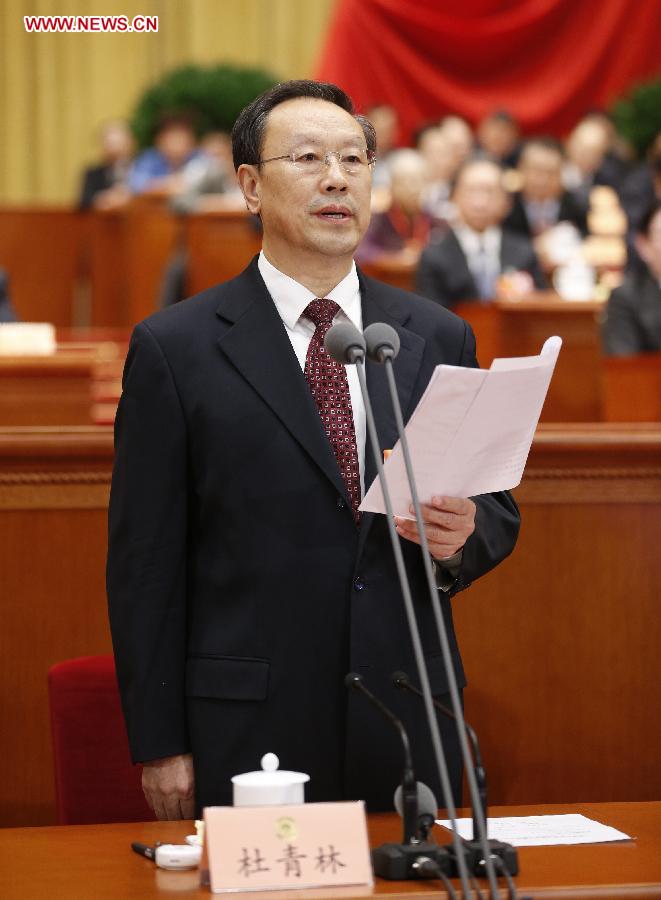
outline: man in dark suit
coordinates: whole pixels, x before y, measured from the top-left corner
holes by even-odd
[[[639,224],[636,239],[636,248],[642,264],[628,272],[622,285],[613,291],[608,301],[603,328],[603,340],[605,352],[609,355],[626,356],[644,353],[661,353],[661,201],[657,201],[651,205]]]
[[[564,153],[560,143],[550,138],[534,138],[524,144],[519,160],[518,169],[521,179],[521,190],[513,195],[512,207],[504,222],[504,227],[530,238],[535,238],[561,222],[570,222],[584,235],[587,231],[586,212],[577,201],[563,186]]]
[[[541,288],[546,286],[530,240],[500,227],[508,207],[508,198],[502,182],[503,172],[498,163],[485,159],[473,159],[464,164],[458,173],[452,195],[456,216],[453,226],[439,241],[430,244],[422,253],[417,272],[416,289],[423,295],[447,307],[451,307],[460,302],[475,301],[490,302],[496,296],[497,282],[500,276],[509,270],[528,273],[531,285]]]
[[[136,327],[127,359],[116,429],[116,459],[110,503],[108,575],[109,608],[117,669],[133,759],[144,762],[143,788],[160,818],[188,816],[205,805],[231,802],[231,775],[257,767],[264,751],[275,751],[285,768],[309,772],[308,800],[365,798],[372,809],[390,808],[403,763],[398,736],[358,694],[347,695],[342,677],[355,668],[409,726],[419,777],[438,787],[422,708],[394,689],[388,676],[399,667],[413,672],[412,651],[384,517],[356,511],[362,493],[375,474],[365,443],[365,413],[352,368],[334,363],[321,347],[331,321],[388,322],[399,332],[402,346],[394,367],[403,408],[409,417],[438,362],[475,366],[474,341],[469,326],[436,305],[358,275],[352,256],[369,222],[373,128],[354,116],[350,99],[335,85],[286,81],[260,97],[240,114],[233,131],[233,157],[248,209],[262,218],[263,252],[239,277],[154,315]],[[507,492],[474,498],[425,497],[425,521],[459,684],[465,683],[452,623],[450,598],[505,557],[513,548],[520,523],[516,506]],[[418,611],[433,691],[443,695],[447,689],[425,586],[415,525],[402,519],[397,522]],[[382,367],[369,365],[368,380],[383,451],[397,439]],[[442,723],[455,792],[462,778],[454,728]]]
[[[128,202],[129,194],[126,188],[126,182],[134,149],[134,140],[128,124],[121,120],[106,122],[100,132],[100,141],[102,158],[100,164],[87,168],[83,175],[79,205],[80,209],[86,210],[91,208],[106,209],[118,208]]]

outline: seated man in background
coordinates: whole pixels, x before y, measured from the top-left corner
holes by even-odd
[[[467,160],[474,150],[474,136],[470,126],[466,120],[457,115],[447,115],[439,123],[441,132],[448,142],[452,154],[454,171],[458,171],[459,167]]]
[[[570,222],[584,235],[586,231],[586,221],[585,212],[563,185],[564,152],[560,144],[552,138],[535,138],[527,142],[522,149],[518,169],[521,179],[521,191],[514,194],[511,209],[504,223],[504,227],[530,238],[539,236],[561,222]]]
[[[373,215],[367,232],[355,255],[359,262],[366,263],[385,255],[399,254],[403,262],[416,262],[423,247],[427,244],[433,224],[433,219],[423,208],[424,193],[428,183],[428,171],[425,161],[417,151],[410,149],[403,149],[392,153],[390,163],[391,183],[390,187],[391,203],[387,210]]]
[[[503,185],[503,171],[494,161],[483,159],[474,159],[465,163],[458,173],[452,196],[456,209],[456,219],[451,230],[437,242],[432,243],[423,251],[417,272],[416,291],[449,308],[460,302],[476,300],[487,302],[496,296],[499,278],[508,271],[528,273],[527,289],[547,287],[529,238],[508,231],[501,226],[509,208],[508,196]]]
[[[186,166],[198,157],[197,140],[191,119],[184,115],[170,115],[164,117],[159,123],[154,139],[154,145],[141,153],[135,161],[129,174],[128,185],[132,194],[146,194],[168,197],[180,192],[184,185],[184,174]]]
[[[372,124],[376,134],[378,153],[379,154],[373,169],[372,188],[380,190],[389,187],[391,178],[389,162],[391,154],[396,146],[399,129],[399,121],[397,111],[391,105],[384,103],[377,103],[365,109],[365,115]]]
[[[518,123],[514,117],[506,110],[497,110],[482,118],[477,127],[477,138],[480,149],[490,158],[506,168],[515,168],[518,163],[521,148],[520,141],[520,131]]]
[[[635,241],[637,251],[643,265],[629,272],[621,286],[614,290],[608,301],[603,329],[603,341],[606,354],[624,356],[648,352],[661,352],[661,201],[656,200],[646,213],[639,225]]]
[[[83,211],[90,208],[103,209],[118,208],[126,203],[130,197],[126,184],[128,174],[135,147],[133,135],[127,123],[122,120],[107,122],[100,130],[101,160],[99,164],[86,169],[83,176],[79,206]]]
[[[449,199],[451,188],[457,169],[455,154],[447,137],[437,124],[424,126],[417,131],[416,138],[416,148],[427,164],[428,180],[424,193],[423,202],[424,209],[435,219],[448,219],[452,207]]]

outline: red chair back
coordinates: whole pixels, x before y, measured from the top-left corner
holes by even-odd
[[[141,767],[131,764],[124,720],[122,714],[113,658],[109,656],[94,656],[70,660],[53,665],[48,674],[56,797],[57,824],[85,824],[153,820],[154,816],[144,798],[141,787]]]

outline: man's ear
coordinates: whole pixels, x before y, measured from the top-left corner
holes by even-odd
[[[241,164],[237,171],[237,178],[245,199],[247,208],[249,212],[255,215],[259,215],[261,207],[260,188],[260,181],[257,166],[249,164]]]

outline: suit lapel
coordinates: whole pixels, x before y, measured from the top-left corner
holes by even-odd
[[[348,500],[343,480],[310,391],[281,319],[254,262],[236,279],[223,286],[223,295],[216,314],[230,325],[218,342],[221,351],[269,406],[302,447],[312,458],[341,494]]]
[[[400,337],[400,351],[393,364],[398,396],[406,423],[412,412],[412,394],[419,372],[425,345],[425,339],[407,328],[406,324],[410,316],[410,309],[406,301],[383,290],[379,283],[359,273],[361,291],[364,329],[376,322],[383,322],[393,327]],[[392,449],[397,441],[396,423],[388,389],[385,366],[367,361],[366,369],[368,391],[373,409],[379,442],[378,452],[382,456],[384,449]],[[369,488],[377,473],[368,435],[365,450],[365,491]],[[359,551],[363,545],[374,515],[369,513],[363,515]]]

